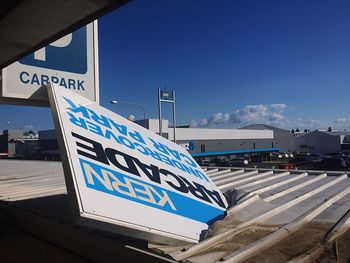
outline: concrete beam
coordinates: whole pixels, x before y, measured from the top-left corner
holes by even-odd
[[[103,15],[129,2],[130,0],[52,0],[49,1],[45,0],[14,0],[10,1],[6,0],[0,0],[0,69],[5,67],[25,56],[43,47],[69,33],[89,23]]]

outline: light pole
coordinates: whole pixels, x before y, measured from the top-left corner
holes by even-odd
[[[112,104],[127,104],[137,106],[141,108],[143,112],[144,119],[143,120],[144,124],[144,128],[146,128],[146,112],[144,107],[140,104],[133,102],[125,101],[121,101],[113,100],[109,102]]]

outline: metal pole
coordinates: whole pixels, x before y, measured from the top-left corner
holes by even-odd
[[[162,136],[162,119],[161,104],[161,91],[159,87],[158,90],[158,104],[159,120],[159,135]]]
[[[174,133],[173,131],[174,137],[173,139],[176,144],[176,120],[175,105],[175,91],[173,91],[173,103],[172,101],[173,107],[173,127]]]

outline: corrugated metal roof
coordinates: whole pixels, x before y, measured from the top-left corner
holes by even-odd
[[[262,130],[267,130],[265,129],[269,130],[278,131],[289,132],[289,130],[287,130],[273,126],[265,124],[250,124],[252,125],[248,125],[240,128],[241,129],[245,129]]]
[[[215,223],[208,232],[204,240],[195,245],[185,244],[176,247],[163,244],[149,244],[149,248],[172,257],[177,261],[206,263],[215,262],[317,262],[346,262],[350,257],[350,252],[348,248],[350,244],[350,180],[347,174],[343,172],[308,171],[294,171],[247,168],[207,168],[206,172],[219,187],[224,192],[236,203],[232,205],[224,219]],[[55,162],[11,161],[0,160],[0,204],[15,207],[21,210],[44,217],[66,226],[73,226],[61,163]]]
[[[304,171],[295,170],[291,171],[286,170],[209,168],[207,173],[223,192],[231,191],[234,195],[237,203],[230,208],[226,217],[212,226],[205,239],[197,244],[193,245],[173,247],[150,243],[149,247],[170,255],[178,261],[193,262],[310,262],[329,262],[346,262],[350,257],[350,252],[348,248],[350,244],[350,211],[350,179],[344,172]]]
[[[141,260],[145,263],[152,262],[175,262],[166,256],[158,255],[148,250],[146,242],[134,240],[109,233],[99,231],[89,228],[76,227],[74,223],[69,199],[67,194],[62,166],[62,162],[27,161],[19,160],[0,160],[0,219],[14,226],[25,230],[30,233],[59,246],[65,248],[94,262],[111,262],[111,258],[115,258],[122,262],[140,262]],[[0,263],[2,259],[0,252]]]

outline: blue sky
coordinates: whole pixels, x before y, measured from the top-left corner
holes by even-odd
[[[278,1],[182,0],[173,1],[157,0],[135,0],[123,7],[103,17],[99,21],[100,94],[101,104],[125,116],[131,113],[140,119],[143,115],[139,108],[128,105],[110,105],[109,101],[113,99],[136,102],[145,106],[147,117],[157,117],[157,87],[176,90],[178,123],[183,124],[190,123],[194,126],[225,127],[239,127],[249,123],[259,123],[263,122],[286,128],[307,128],[311,129],[333,127],[350,129],[350,15],[350,2],[344,0],[330,1],[314,0]],[[53,128],[50,111],[46,109],[1,105],[0,128],[7,119],[15,126],[33,125],[36,129]],[[170,117],[170,108],[165,111],[165,117]]]

